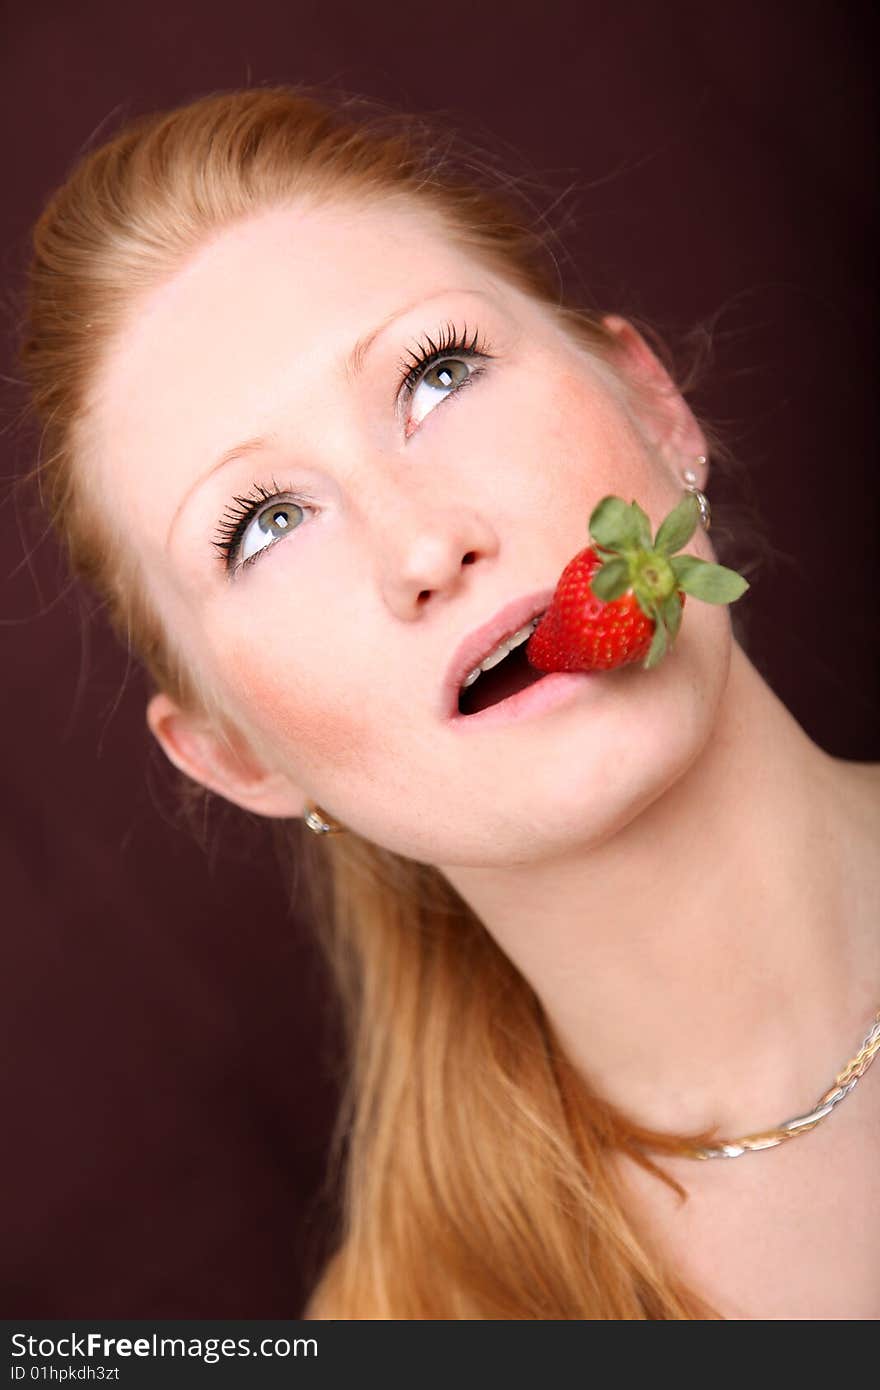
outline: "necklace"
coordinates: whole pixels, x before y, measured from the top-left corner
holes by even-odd
[[[866,1071],[880,1047],[880,1010],[878,1010],[873,1023],[859,1050],[836,1077],[833,1084],[823,1095],[809,1113],[791,1119],[773,1129],[753,1134],[731,1141],[720,1141],[717,1145],[703,1147],[688,1151],[684,1156],[696,1159],[735,1158],[746,1152],[773,1147],[787,1140],[806,1133],[818,1124],[849,1094]]]

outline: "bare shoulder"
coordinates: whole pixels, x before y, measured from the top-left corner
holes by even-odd
[[[844,884],[842,904],[862,966],[860,973],[868,993],[864,1007],[876,1008],[878,1003],[876,982],[880,979],[880,837],[880,762],[858,762],[827,757],[825,765],[831,809],[828,824],[829,843],[837,843]]]
[[[859,762],[827,757],[825,767],[831,810],[828,829],[844,847],[844,861],[847,865],[851,883],[861,885],[862,892],[869,895],[863,909],[876,920],[880,920],[880,856],[877,851],[880,840],[880,762]]]
[[[880,817],[880,762],[859,762],[840,758],[828,757],[827,762],[831,773],[842,796],[850,800],[854,808],[860,807],[865,811]]]

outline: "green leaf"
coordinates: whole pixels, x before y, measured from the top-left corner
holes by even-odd
[[[654,548],[668,555],[680,549],[693,535],[699,519],[699,506],[693,494],[688,493],[667,516],[661,524],[654,542]]]
[[[688,555],[674,556],[670,563],[676,576],[678,587],[688,594],[711,603],[724,604],[736,601],[750,586],[747,580],[732,569]]]
[[[641,609],[645,616],[655,622],[657,617],[654,602],[650,598],[641,592],[638,586],[634,586],[634,593]]]
[[[678,582],[700,565],[707,563],[695,556],[686,554],[671,557],[669,562]]]
[[[661,603],[661,617],[667,629],[670,642],[674,640],[679,630],[682,616],[682,602],[680,596],[674,591]]]
[[[633,499],[630,508],[636,527],[636,543],[646,550],[652,549],[652,533],[650,520],[648,516],[638,503]]]
[[[589,525],[590,534],[599,545],[617,551],[633,547],[637,542],[637,525],[629,507],[621,497],[610,495],[602,498],[590,516]]]
[[[650,649],[643,663],[643,669],[650,669],[657,666],[667,651],[667,636],[663,621],[657,621]]]
[[[602,565],[593,575],[590,585],[591,590],[597,597],[606,602],[612,601],[622,595],[630,586],[629,566],[625,560],[620,558],[615,558]]]

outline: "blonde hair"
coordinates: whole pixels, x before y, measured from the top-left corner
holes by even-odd
[[[673,1154],[712,1135],[667,1136],[644,1131],[595,1094],[568,1062],[533,991],[437,869],[394,854],[353,834],[316,840],[295,820],[272,827],[294,874],[305,866],[316,926],[341,999],[347,1045],[344,1085],[329,1171],[343,1198],[334,1251],[310,1297],[307,1316],[344,1318],[684,1319],[720,1316],[650,1250],[630,1221],[612,1176],[611,1150],[625,1153],[685,1195],[644,1151]],[[195,677],[155,612],[138,568],[88,486],[89,392],[140,298],[167,280],[209,239],[237,221],[300,199],[402,200],[435,216],[444,233],[512,285],[542,304],[594,359],[613,370],[613,337],[593,309],[563,305],[549,233],[532,229],[521,186],[494,173],[470,147],[416,118],[311,88],[274,86],[213,94],[180,108],[135,119],[99,149],[83,154],[34,226],[21,361],[44,449],[32,476],[74,573],[99,595],[112,628],[140,657],[152,681],[188,711],[206,711],[224,728],[222,702]]]

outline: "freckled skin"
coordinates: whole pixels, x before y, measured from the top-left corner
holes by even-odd
[[[576,698],[538,717],[467,732],[443,721],[440,687],[460,641],[515,598],[553,589],[568,561],[586,545],[590,512],[606,494],[637,499],[655,526],[681,498],[682,473],[707,446],[682,397],[665,389],[654,419],[630,416],[604,372],[533,302],[476,263],[423,214],[383,206],[279,209],[221,234],[166,284],[141,299],[92,393],[91,481],[141,564],[145,582],[184,660],[223,702],[256,756],[246,778],[202,729],[154,696],[147,717],[169,756],[230,799],[268,816],[300,816],[309,797],[353,830],[400,854],[439,866],[534,991],[574,1065],[635,1120],[670,1133],[718,1123],[731,1134],[779,1121],[838,1058],[838,1043],[870,1018],[880,966],[875,864],[880,808],[876,769],[830,759],[810,741],[733,640],[727,606],[692,602],[670,653],[649,673],[634,664],[586,678]],[[827,1316],[867,1290],[873,1272],[849,1235],[818,1268],[799,1238],[806,1229],[861,1231],[871,1253],[880,1239],[864,1175],[876,1172],[876,1119],[857,1110],[870,1092],[846,1101],[857,1132],[835,1155],[802,1180],[747,1157],[738,1206],[711,1165],[696,1165],[707,1211],[684,1229],[684,1247],[704,1251],[703,1270],[728,1269],[727,1251],[739,1252],[728,1304],[751,1299],[755,1267],[768,1267],[772,1289],[756,1301],[755,1314]],[[229,584],[211,543],[232,498],[257,484],[310,495],[315,509]],[[413,348],[451,323],[486,342],[485,374],[438,401],[424,384],[397,410],[400,380]],[[610,318],[622,372],[659,381],[657,361],[624,322]],[[356,340],[405,305],[408,311],[377,339],[359,378],[349,378],[341,364]],[[210,470],[231,444],[275,431],[264,452]],[[788,1300],[792,1273],[817,1288],[834,1271],[835,1299]],[[715,561],[707,533],[697,530],[687,552]]]
[[[545,310],[485,270],[413,212],[294,208],[263,215],[223,235],[139,306],[95,393],[98,479],[186,653],[215,682],[244,729],[290,787],[270,813],[298,815],[311,797],[344,823],[399,853],[441,864],[502,864],[605,836],[675,779],[710,731],[731,648],[728,613],[697,604],[668,661],[648,679],[635,671],[609,672],[588,698],[530,722],[462,738],[441,720],[439,692],[458,643],[513,598],[551,587],[586,540],[590,511],[605,493],[638,498],[656,524],[680,498],[680,449],[666,461],[648,447],[592,361],[558,330]],[[273,481],[318,499],[317,509],[227,584],[209,543],[232,496]],[[478,327],[491,355],[483,377],[446,396],[421,383],[404,419],[393,408],[406,352],[451,321],[471,338]],[[354,383],[337,364],[358,336],[422,295],[425,300],[383,333]],[[245,457],[220,469],[187,496],[224,448],[273,427],[279,440],[260,457]],[[609,775],[608,748],[629,750],[616,775]],[[171,517],[183,504],[168,549],[163,548]],[[715,559],[702,533],[691,549]],[[679,401],[678,425],[690,430],[688,409]],[[602,804],[590,793],[602,771]]]

